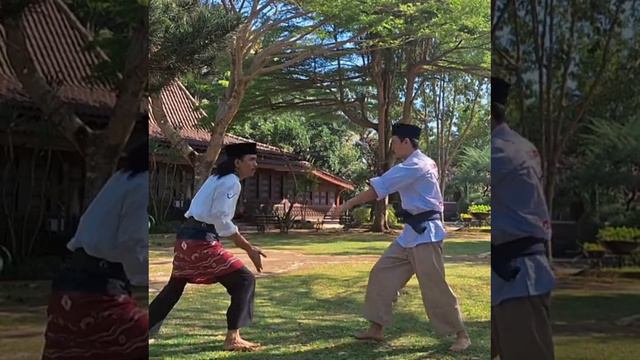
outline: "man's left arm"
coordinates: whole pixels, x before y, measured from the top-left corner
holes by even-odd
[[[406,164],[398,164],[390,169],[382,175],[371,179],[369,188],[365,191],[358,194],[346,202],[337,209],[338,213],[343,212],[363,203],[369,202],[377,199],[380,200],[404,187],[410,184],[423,174],[423,170],[416,164],[404,165]]]
[[[375,191],[371,186],[365,191],[361,192],[337,208],[337,213],[339,214],[352,208],[358,205],[372,201],[377,199],[377,195]]]

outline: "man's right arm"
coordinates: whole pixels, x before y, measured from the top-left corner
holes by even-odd
[[[263,268],[261,256],[266,258],[266,256],[259,247],[252,245],[243,235],[237,232],[229,236],[234,242],[236,246],[246,251],[251,261],[252,261],[258,272],[261,272]]]

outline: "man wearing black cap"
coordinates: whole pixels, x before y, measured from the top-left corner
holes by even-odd
[[[371,270],[365,300],[364,315],[370,322],[369,329],[355,335],[359,339],[368,339],[382,341],[384,337],[384,328],[392,322],[392,305],[397,293],[415,273],[418,279],[426,312],[437,332],[442,335],[456,334],[457,339],[450,349],[455,352],[464,350],[472,344],[464,327],[456,296],[446,282],[442,252],[442,244],[446,234],[441,218],[443,202],[439,187],[437,166],[434,161],[422,153],[418,148],[420,128],[412,125],[398,124],[393,126],[391,143],[394,154],[403,161],[382,175],[370,180],[370,188],[346,202],[337,210],[339,214],[357,205],[378,199],[383,199],[391,193],[399,192],[403,209],[411,215],[407,217],[403,232],[389,247]]]
[[[545,248],[551,237],[549,216],[541,181],[542,173],[539,155],[535,146],[514,131],[506,124],[505,107],[510,85],[502,79],[492,78],[491,126],[492,130],[492,144],[491,179],[492,227],[491,231],[492,255],[491,289],[492,293],[492,358],[498,357],[502,360],[544,360],[555,359],[549,317],[549,307],[550,293],[554,286],[554,274],[550,267]]]
[[[228,330],[224,345],[224,350],[237,351],[248,351],[256,349],[260,345],[241,339],[239,328],[252,324],[255,283],[254,275],[246,268],[241,260],[223,248],[219,237],[230,237],[237,246],[245,250],[258,271],[262,271],[261,256],[265,256],[261,249],[254,246],[240,234],[232,221],[241,188],[241,180],[254,175],[257,168],[256,143],[239,143],[225,146],[226,159],[218,165],[213,175],[209,177],[195,195],[185,216],[189,220],[178,230],[171,277],[168,283],[149,306],[149,327],[153,328],[160,324],[179,300],[187,283],[198,284],[211,284],[220,282],[231,296],[231,302],[227,312],[227,324]]]

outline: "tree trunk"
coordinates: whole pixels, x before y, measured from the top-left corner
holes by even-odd
[[[29,53],[24,34],[22,20],[25,16],[21,12],[10,16],[1,12],[8,48],[12,50],[7,52],[10,63],[24,91],[39,108],[45,118],[49,119],[84,157],[86,174],[84,189],[83,209],[85,209],[114,171],[123,149],[139,116],[142,95],[146,84],[148,59],[148,25],[146,16],[141,16],[141,22],[131,37],[132,42],[128,50],[123,77],[118,85],[118,95],[113,115],[105,132],[99,135],[86,125],[74,112],[39,72]]]
[[[388,149],[390,136],[389,136],[391,125],[389,116],[390,108],[393,99],[393,55],[391,51],[387,49],[375,50],[372,53],[372,71],[377,90],[378,114],[378,143],[377,160],[378,174],[383,174],[388,168],[388,159],[389,161]],[[386,211],[388,202],[388,198],[376,202],[372,227],[372,231],[377,232],[383,232],[389,230]]]
[[[194,185],[194,193],[197,192],[210,175],[214,166],[214,162],[209,162],[203,157],[197,157],[194,167],[194,179],[193,177]]]
[[[375,202],[374,209],[374,217],[372,225],[371,231],[376,232],[384,232],[389,230],[387,219],[387,215],[386,211],[388,203],[388,197],[384,199]]]
[[[226,131],[240,107],[246,88],[248,84],[242,80],[238,80],[234,87],[229,89],[219,103],[219,107],[216,113],[216,117],[214,125],[211,131],[211,137],[203,158],[196,167],[195,172],[195,178],[196,188],[199,188],[206,179],[211,173],[224,144],[224,139]]]
[[[85,176],[82,206],[82,211],[86,210],[90,204],[102,188],[112,173],[118,159],[113,159],[107,158],[100,153],[101,149],[99,147],[89,145],[86,150],[85,161]]]

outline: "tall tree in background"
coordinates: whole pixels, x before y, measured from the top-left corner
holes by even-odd
[[[156,0],[151,10],[150,18],[151,28],[150,102],[153,115],[159,127],[175,149],[195,170],[202,166],[205,155],[196,152],[182,137],[179,131],[169,121],[164,111],[161,93],[162,88],[186,74],[197,73],[211,77],[219,76],[221,71],[217,65],[220,57],[227,51],[228,42],[227,36],[236,29],[240,22],[240,16],[228,14],[221,5],[214,5],[196,0]]]
[[[394,160],[389,149],[393,119],[408,123],[419,121],[414,109],[433,105],[416,102],[417,95],[434,73],[467,73],[479,76],[488,76],[489,32],[488,26],[489,8],[483,1],[476,1],[424,3],[417,4],[400,1],[371,1],[343,5],[337,8],[329,3],[317,10],[332,15],[337,20],[333,25],[349,31],[350,27],[366,28],[367,32],[355,50],[338,56],[312,59],[289,71],[292,88],[297,89],[288,97],[280,96],[271,106],[276,107],[295,107],[332,109],[345,119],[365,129],[373,129],[377,135],[377,159],[374,172],[381,174],[393,165]],[[373,231],[383,231],[388,229],[386,218],[387,198],[375,204]]]
[[[446,190],[452,166],[467,147],[468,140],[479,136],[489,138],[487,106],[483,106],[481,102],[488,92],[487,81],[483,78],[460,74],[442,73],[425,82],[420,91],[420,100],[425,106],[418,111],[423,122],[427,127],[427,149],[429,155],[433,157],[438,165],[440,186],[442,193]]]
[[[568,150],[584,127],[596,100],[603,90],[602,84],[617,71],[617,65],[624,61],[624,49],[630,47],[629,39],[625,39],[625,29],[630,30],[637,21],[639,3],[635,1],[621,0],[602,2],[584,2],[565,0],[536,1],[532,0],[495,1],[492,29],[495,38],[493,52],[494,69],[513,83],[509,115],[524,136],[533,141],[540,151],[544,175],[543,182],[550,213],[554,216],[554,201],[561,169],[566,162]]]
[[[228,78],[224,80],[224,91],[216,104],[215,115],[204,122],[212,136],[203,157],[196,157],[190,149],[180,145],[181,152],[195,166],[195,179],[197,187],[209,176],[223,144],[224,134],[237,113],[249,87],[259,77],[276,72],[312,57],[328,53],[353,41],[355,35],[336,42],[324,36],[327,19],[305,9],[297,3],[283,1],[269,0],[240,1],[224,0],[204,2],[202,6],[221,8],[227,16],[241,18],[238,27],[228,35],[226,44],[225,61],[228,72]],[[176,145],[181,144],[170,132],[167,137]]]
[[[356,3],[315,0],[302,2],[294,13],[281,11],[292,6],[274,2],[260,2],[258,10],[266,12],[259,22],[248,25],[253,19],[249,10],[234,12],[242,17],[241,24],[228,38],[229,55],[221,58],[218,66],[224,76],[213,77],[192,72],[181,78],[194,95],[209,102],[205,104],[209,117],[205,122],[213,134],[205,159],[216,160],[211,155],[218,146],[215,139],[231,120],[227,115],[242,119],[257,111],[303,111],[314,116],[332,119],[338,117],[362,128],[362,134],[372,131],[377,135],[375,174],[385,172],[394,162],[389,149],[391,124],[395,121],[413,122],[425,120],[414,111],[428,106],[417,101],[419,92],[433,73],[468,73],[477,76],[488,76],[488,6],[481,0],[420,4],[392,1],[370,0]],[[378,203],[374,229],[380,231],[386,229],[386,200]],[[238,43],[245,43],[245,58],[236,57]],[[210,168],[203,162],[199,168],[207,175]],[[234,9],[224,2],[225,9]],[[279,51],[288,56],[275,55]],[[253,50],[247,50],[250,42]],[[182,151],[187,157],[190,152]]]

